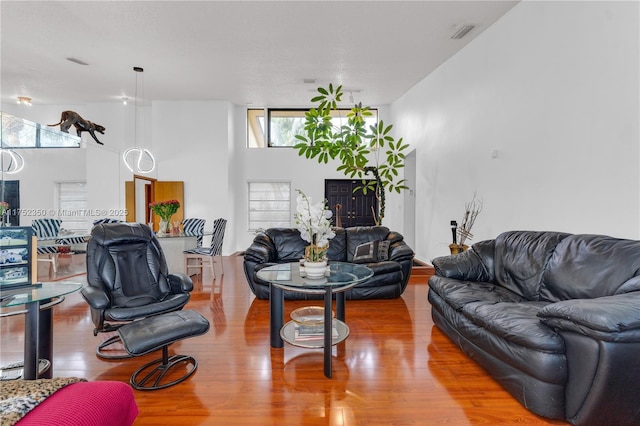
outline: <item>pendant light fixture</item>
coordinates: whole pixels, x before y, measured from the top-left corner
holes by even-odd
[[[0,149],[0,169],[3,174],[14,174],[20,172],[24,167],[25,162],[23,157],[18,153],[12,150],[8,149]]]
[[[138,105],[139,95],[138,97],[139,78],[142,74],[144,70],[140,67],[133,67],[133,71],[136,72],[135,103],[134,132],[134,146],[128,149],[123,152],[123,160],[127,168],[132,172],[138,174],[144,174],[152,172],[155,168],[155,158],[149,150],[138,146],[138,117],[140,113]],[[144,108],[144,94],[143,92],[142,97],[143,110]],[[144,92],[144,81],[142,84],[142,91]],[[142,124],[142,128],[144,128],[144,124]]]

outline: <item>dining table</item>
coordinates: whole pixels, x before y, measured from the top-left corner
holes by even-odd
[[[184,261],[184,250],[196,248],[198,237],[212,236],[212,232],[205,232],[201,234],[167,234],[157,237],[164,253],[169,273],[180,272],[186,273]]]

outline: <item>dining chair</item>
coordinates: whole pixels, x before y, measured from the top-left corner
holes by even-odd
[[[121,221],[123,220],[106,217],[104,218],[97,219],[92,222],[93,227],[94,226],[105,223],[120,223],[124,221]]]
[[[183,230],[185,236],[197,236],[196,242],[197,242],[196,248],[202,247],[204,230],[206,220],[197,218],[187,218],[182,221]]]
[[[58,243],[55,240],[59,233],[62,222],[60,219],[46,218],[41,219],[36,219],[32,220],[32,227],[34,234],[38,240],[36,251],[38,255],[47,255],[47,258],[38,258],[38,261],[46,262],[50,262],[54,273],[57,272]],[[46,240],[52,240],[47,244]]]
[[[200,247],[183,251],[185,262],[185,272],[188,276],[190,267],[199,269],[199,273],[203,274],[204,263],[208,262],[214,279],[216,278],[214,264],[214,257],[218,255],[220,259],[219,261],[221,269],[221,276],[224,272],[222,258],[222,248],[227,219],[219,218],[214,221],[214,227],[210,247],[208,248]],[[195,263],[190,263],[190,260],[195,260]]]

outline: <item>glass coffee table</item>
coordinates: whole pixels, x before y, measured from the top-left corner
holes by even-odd
[[[82,289],[82,284],[77,282],[61,281],[59,282],[45,282],[32,285],[27,287],[0,291],[0,308],[9,308],[24,305],[27,309],[15,311],[0,312],[0,317],[4,317],[16,315],[25,314],[24,345],[24,362],[10,366],[0,367],[3,372],[13,370],[26,380],[32,380],[40,378],[52,378],[53,350],[52,307],[64,301],[64,296]]]
[[[371,269],[363,265],[344,262],[330,262],[326,276],[318,279],[311,279],[301,275],[299,262],[274,265],[264,268],[257,272],[257,278],[270,283],[270,342],[272,348],[282,348],[284,341],[293,345],[309,348],[324,348],[324,373],[327,378],[332,378],[332,346],[345,340],[349,334],[349,329],[345,322],[345,292],[356,285],[370,278],[374,274]],[[324,295],[324,307],[322,323],[324,327],[322,339],[306,340],[296,338],[296,324],[293,320],[284,325],[284,290],[308,294],[317,294]],[[332,297],[336,294],[336,319],[332,319]]]

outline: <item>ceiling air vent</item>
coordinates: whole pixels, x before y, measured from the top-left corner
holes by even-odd
[[[67,60],[75,63],[81,65],[89,65],[88,63],[80,59],[73,57],[68,57]]]
[[[462,25],[451,37],[451,39],[461,39],[464,37],[471,31],[475,28],[475,25]]]

